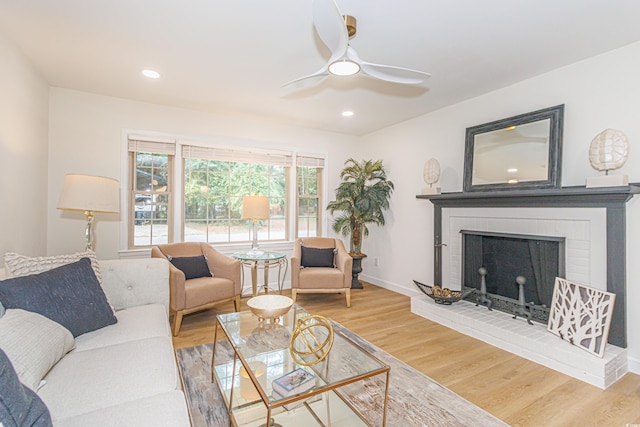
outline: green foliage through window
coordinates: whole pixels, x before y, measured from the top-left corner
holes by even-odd
[[[184,240],[215,243],[228,242],[244,242],[250,240],[251,224],[241,218],[242,197],[250,195],[269,196],[270,204],[270,218],[263,221],[259,228],[259,239],[263,241],[283,240],[287,239],[286,220],[287,180],[288,168],[283,166],[192,158],[184,158]]]

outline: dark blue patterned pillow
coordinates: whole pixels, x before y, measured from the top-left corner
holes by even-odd
[[[48,409],[37,394],[20,382],[16,372],[6,354],[0,348],[0,425],[7,427],[20,427],[24,426],[39,427],[48,427],[52,426],[52,421]]]
[[[60,324],[69,330],[74,337],[116,323],[117,320],[97,279],[89,258],[83,258],[78,261],[37,274],[8,279],[0,282],[0,300],[6,309],[16,308],[38,313]]]

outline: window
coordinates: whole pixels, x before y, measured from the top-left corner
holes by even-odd
[[[321,187],[324,162],[322,158],[299,155],[296,160],[297,166],[297,237],[306,237],[319,236],[322,234],[321,225],[321,213],[320,208],[322,204],[320,195],[322,194]]]
[[[316,155],[296,156],[295,168],[292,153],[257,149],[228,149],[201,146],[167,139],[151,140],[141,137],[129,137],[128,145],[130,169],[129,178],[128,238],[129,248],[138,248],[178,241],[219,244],[251,242],[252,223],[241,218],[242,197],[249,195],[268,196],[270,206],[269,218],[259,222],[257,229],[259,242],[287,241],[293,238],[321,235],[321,188],[324,159]],[[290,198],[295,196],[295,202],[291,203]],[[297,184],[291,189],[291,183]]]
[[[184,162],[184,224],[183,231],[184,241],[219,243],[246,242],[251,240],[251,225],[241,218],[242,197],[248,195],[268,196],[270,205],[270,216],[258,226],[258,237],[260,241],[282,241],[288,239],[287,214],[287,192],[292,157],[287,154],[259,153],[184,145],[182,151]]]
[[[172,240],[170,224],[171,218],[171,196],[173,160],[175,153],[175,146],[171,143],[145,141],[130,139],[128,148],[131,167],[130,171],[129,226],[129,247],[147,246],[167,243]]]

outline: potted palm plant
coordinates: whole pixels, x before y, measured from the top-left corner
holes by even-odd
[[[366,224],[374,224],[382,226],[385,224],[384,211],[389,208],[389,201],[394,188],[393,183],[387,179],[387,175],[381,160],[374,161],[370,160],[359,162],[350,157],[345,163],[340,175],[342,181],[335,191],[336,199],[327,205],[327,209],[331,214],[340,213],[334,219],[332,227],[334,231],[350,238],[350,254],[353,259],[353,273],[352,288],[363,288],[358,279],[358,274],[362,271],[361,262],[366,255],[362,252],[362,239],[370,233]]]

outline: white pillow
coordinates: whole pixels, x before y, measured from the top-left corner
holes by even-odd
[[[7,309],[4,316],[0,320],[0,346],[11,361],[21,382],[36,392],[42,379],[57,362],[66,354],[75,347],[75,341],[70,331],[59,324],[39,314],[19,309]]]
[[[88,250],[88,251],[62,255],[42,257],[30,257],[10,252],[5,254],[4,260],[8,277],[17,277],[40,273],[68,264],[75,262],[83,258],[89,258],[91,261],[91,265],[95,273],[99,283],[102,284],[102,277],[99,264],[94,251]]]

